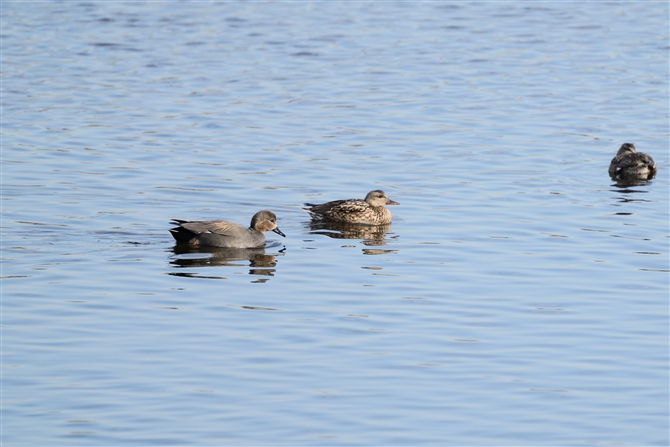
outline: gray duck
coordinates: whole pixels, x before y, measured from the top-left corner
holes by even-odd
[[[284,237],[286,235],[277,228],[276,215],[270,211],[264,210],[256,213],[252,218],[249,228],[239,224],[223,220],[201,221],[189,221],[174,219],[170,223],[177,226],[169,230],[178,244],[186,244],[216,247],[239,248],[257,248],[262,247],[266,244],[265,231],[272,231]]]

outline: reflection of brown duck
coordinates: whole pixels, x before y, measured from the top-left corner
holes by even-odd
[[[275,214],[265,210],[257,213],[252,217],[250,227],[246,228],[239,224],[223,220],[203,221],[189,221],[174,219],[170,222],[178,226],[169,230],[178,244],[186,244],[216,247],[243,248],[255,248],[262,247],[266,244],[265,231],[272,231],[280,235],[286,237],[277,227]]]
[[[652,179],[656,174],[657,170],[657,166],[651,156],[641,152],[637,152],[633,143],[624,143],[620,148],[615,157],[613,158],[609,167],[609,175],[614,179],[620,178],[643,179]]]
[[[317,221],[308,223],[312,234],[316,234],[325,235],[332,238],[339,239],[362,239],[367,241],[365,245],[383,245],[387,243],[384,240],[386,233],[391,231],[391,224],[370,226],[368,225],[359,225],[336,222],[326,222]]]
[[[391,211],[383,205],[398,205],[398,203],[389,199],[383,191],[379,190],[375,190],[368,193],[364,200],[357,199],[339,200],[318,204],[304,203],[309,208],[302,208],[311,214],[312,219],[319,221],[325,221],[346,223],[353,224],[378,225],[390,224],[392,217]]]

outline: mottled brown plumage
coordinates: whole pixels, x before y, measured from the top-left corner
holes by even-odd
[[[375,225],[383,225],[391,223],[392,215],[390,211],[384,205],[398,205],[398,203],[389,199],[383,191],[379,190],[375,190],[368,193],[364,200],[357,199],[339,200],[329,202],[322,204],[318,204],[304,203],[309,208],[302,208],[306,211],[310,213],[312,218],[317,221],[326,221],[358,224]]]
[[[624,143],[620,148],[616,156],[613,158],[609,167],[609,174],[613,179],[622,178],[628,178],[651,179],[656,175],[657,170],[657,166],[651,156],[641,152],[637,152],[633,143]]]
[[[215,247],[242,248],[254,248],[263,247],[266,241],[264,233],[268,231],[272,231],[280,235],[286,237],[277,227],[275,214],[265,210],[257,213],[252,217],[250,227],[246,228],[239,224],[223,220],[203,221],[189,221],[174,219],[170,223],[178,226],[169,230],[176,241],[181,244],[201,245]]]

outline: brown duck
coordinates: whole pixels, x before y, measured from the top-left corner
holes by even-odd
[[[633,178],[652,179],[656,174],[657,170],[657,166],[651,156],[641,152],[637,152],[633,143],[624,143],[620,148],[616,156],[613,158],[609,167],[609,174],[613,179],[620,178]]]
[[[303,209],[311,214],[312,219],[316,221],[325,221],[355,224],[378,225],[390,224],[392,217],[391,211],[384,205],[398,205],[398,203],[388,198],[384,191],[379,190],[375,190],[368,193],[364,200],[357,199],[339,200],[318,204],[304,203],[308,207]]]

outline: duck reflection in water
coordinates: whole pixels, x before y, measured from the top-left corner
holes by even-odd
[[[363,239],[365,245],[384,245],[387,243],[384,239],[386,234],[391,231],[391,224],[374,226],[350,224],[334,222],[326,222],[312,221],[307,224],[311,234],[318,234],[337,239]]]
[[[178,268],[206,267],[219,266],[231,266],[238,267],[245,266],[248,260],[250,269],[249,274],[255,275],[274,276],[276,269],[277,261],[277,257],[283,255],[283,247],[278,253],[272,254],[267,254],[264,248],[252,248],[248,249],[236,248],[223,248],[215,247],[178,244],[173,247],[172,251],[174,254],[170,264]],[[193,276],[186,274],[177,274],[180,276]]]
[[[309,229],[311,234],[315,234],[324,235],[336,239],[362,239],[362,244],[370,247],[383,246],[388,243],[385,239],[385,235],[391,231],[391,224],[374,226],[348,224],[333,222],[320,222],[312,221],[306,225]],[[377,255],[397,252],[397,250],[377,249],[369,248],[363,250],[363,253],[369,255]]]

